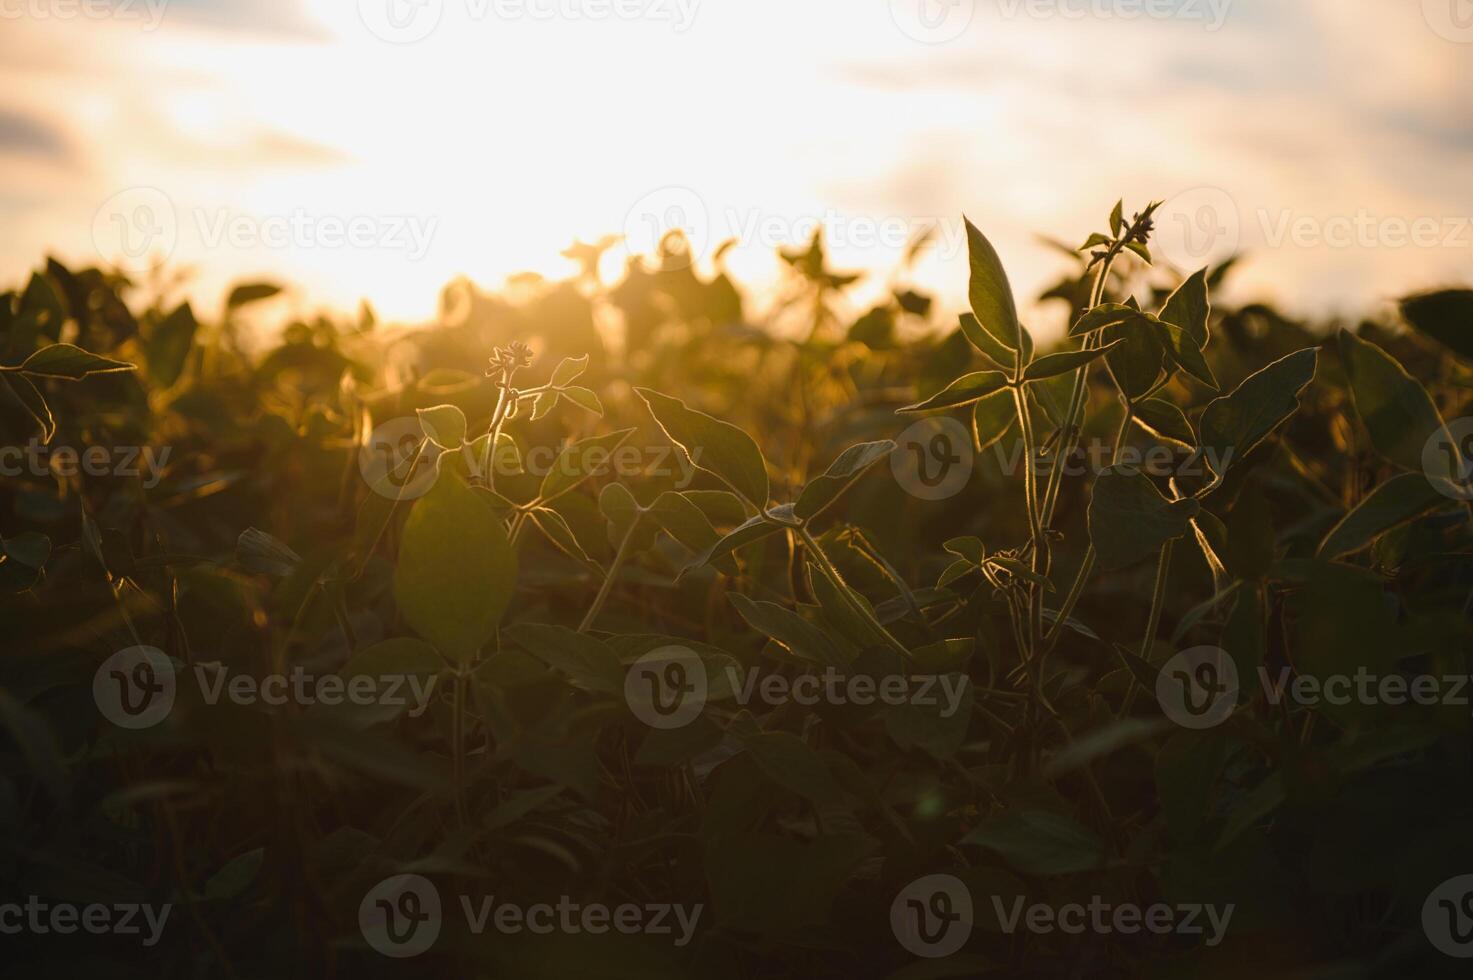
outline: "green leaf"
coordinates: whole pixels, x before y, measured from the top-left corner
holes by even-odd
[[[1423,385],[1407,373],[1400,363],[1378,346],[1342,330],[1338,338],[1340,352],[1349,381],[1357,413],[1364,423],[1378,453],[1406,470],[1422,471],[1424,447],[1437,432],[1445,431],[1442,419]],[[1454,476],[1448,460],[1448,468],[1428,475],[1450,478]]]
[[[1333,559],[1355,552],[1369,545],[1379,535],[1424,514],[1440,505],[1450,503],[1449,495],[1437,490],[1425,475],[1419,472],[1399,474],[1380,485],[1326,535],[1317,552],[1319,558]]]
[[[63,752],[50,725],[44,716],[16,698],[4,688],[0,688],[0,730],[9,735],[9,739],[55,802],[62,802],[67,798],[69,790],[69,777]]]
[[[760,771],[775,783],[822,806],[844,806],[846,794],[818,752],[797,736],[786,732],[763,732],[743,737],[743,742],[753,762]]]
[[[232,311],[246,305],[272,298],[281,292],[281,287],[270,283],[248,283],[234,287],[227,298],[227,310]]]
[[[1113,303],[1106,303],[1095,307],[1081,316],[1068,331],[1068,337],[1073,338],[1084,336],[1095,331],[1137,321],[1143,318],[1144,314],[1135,307]]]
[[[537,507],[528,511],[528,516],[548,540],[557,548],[576,560],[587,563],[592,562],[563,516],[551,508]]]
[[[822,613],[823,621],[845,639],[860,649],[884,645],[888,642],[876,622],[875,610],[866,597],[846,585],[836,584],[811,562],[807,566],[808,579],[814,596]]]
[[[560,392],[554,388],[543,392],[534,399],[530,415],[530,421],[537,421],[549,415],[556,406],[560,397]]]
[[[152,328],[145,344],[149,377],[158,385],[166,388],[174,384],[182,374],[199,327],[189,302],[185,302]]]
[[[291,574],[303,560],[295,551],[275,537],[252,526],[242,532],[237,539],[236,560],[249,571],[283,577]]]
[[[660,494],[648,509],[647,516],[675,540],[696,554],[701,554],[719,540],[719,536],[702,510],[684,494],[676,491],[665,491]]]
[[[0,379],[21,405],[40,427],[42,443],[49,443],[56,433],[56,422],[44,397],[32,382],[23,375],[0,373]]]
[[[1030,363],[1025,370],[1024,381],[1038,381],[1070,372],[1086,365],[1109,351],[1124,340],[1117,340],[1106,346],[1085,350],[1064,351],[1044,356]]]
[[[599,496],[599,510],[609,521],[608,537],[611,545],[618,549],[632,530],[634,535],[628,547],[637,552],[645,550],[653,545],[659,528],[647,522],[641,525],[643,510],[631,492],[622,484],[615,482],[605,486]]]
[[[1302,392],[1314,378],[1318,353],[1317,348],[1306,348],[1274,362],[1248,378],[1230,394],[1213,400],[1204,411],[1199,423],[1200,441],[1203,448],[1212,450],[1225,471],[1230,463],[1245,456],[1298,409]]]
[[[625,673],[619,658],[609,646],[597,639],[562,626],[523,623],[507,627],[502,634],[544,663],[568,677],[575,686],[591,692],[618,695],[623,692]]]
[[[1148,477],[1134,469],[1116,466],[1105,470],[1095,482],[1088,513],[1090,536],[1104,570],[1123,567],[1157,554],[1165,543],[1185,535],[1200,507],[1193,497],[1172,502],[1163,496]]]
[[[1016,404],[1010,390],[1001,390],[976,402],[973,409],[972,430],[975,451],[979,453],[997,443],[1013,429],[1017,420]]]
[[[1416,330],[1434,339],[1462,357],[1473,359],[1473,289],[1454,289],[1412,296],[1401,301],[1401,313],[1408,323]]]
[[[1197,448],[1196,436],[1188,419],[1178,406],[1162,399],[1150,398],[1135,403],[1132,420],[1143,429],[1159,440],[1192,449]]]
[[[990,242],[968,219],[964,219],[968,238],[970,271],[969,292],[970,306],[981,326],[995,340],[1010,351],[1017,351],[1020,347],[1020,328],[1013,293],[1000,259]]]
[[[1009,378],[1003,372],[986,371],[967,374],[953,382],[942,391],[923,401],[898,409],[898,413],[914,413],[947,410],[972,404],[1009,386]]]
[[[740,593],[728,593],[728,599],[751,627],[789,649],[796,657],[826,666],[843,666],[848,660],[823,631],[797,614],[775,603],[752,600]]]
[[[583,409],[601,417],[603,416],[604,411],[601,401],[595,392],[585,387],[574,386],[561,389],[560,394],[564,398]]]
[[[467,421],[461,409],[454,405],[445,404],[431,408],[416,410],[422,428],[428,438],[443,450],[458,450],[466,442],[467,428]]]
[[[1186,279],[1171,295],[1162,307],[1158,317],[1164,323],[1175,325],[1189,336],[1199,350],[1205,348],[1209,339],[1209,323],[1211,308],[1208,296],[1207,277],[1208,269],[1204,268]]]
[[[549,383],[553,387],[561,388],[570,384],[586,371],[589,362],[589,358],[587,354],[576,357],[564,358],[554,370]]]
[[[603,435],[580,440],[565,447],[544,477],[539,492],[541,503],[547,503],[574,489],[586,480],[597,474],[609,470],[611,456],[635,430],[630,428]]]
[[[1153,320],[1153,324],[1162,347],[1172,362],[1199,382],[1216,392],[1219,387],[1215,377],[1195,339],[1185,329],[1170,323]]]
[[[434,690],[424,682],[445,672],[447,668],[446,659],[425,641],[411,637],[399,637],[380,641],[356,653],[336,673],[350,682],[354,677],[369,677],[378,682],[380,678],[394,678],[402,685],[402,703],[395,704],[384,701],[369,705],[349,704],[341,706],[357,710],[339,712],[342,716],[366,727],[391,721],[408,711],[420,709],[414,693],[405,682],[410,678],[418,678],[423,686],[418,689],[429,695]]]
[[[404,526],[393,586],[401,613],[412,628],[448,658],[457,662],[469,662],[492,636],[514,593],[517,575],[516,560],[502,523],[489,503],[447,467],[441,469],[434,487],[415,503]]]
[[[236,898],[244,892],[256,878],[264,862],[265,851],[264,847],[257,847],[230,860],[205,882],[204,897],[211,900],[227,900]]]
[[[1109,221],[1112,235],[1118,238],[1124,229],[1123,210],[1123,199],[1117,201],[1112,210]]]
[[[824,473],[807,484],[795,504],[794,513],[801,520],[810,521],[832,504],[871,467],[888,456],[897,446],[891,439],[854,445],[842,452]]]
[[[975,314],[968,312],[960,315],[960,328],[966,339],[985,357],[999,368],[1010,372],[1015,368],[1017,359],[1015,353],[1004,346],[982,327]]]
[[[68,380],[79,380],[91,375],[136,370],[135,365],[94,354],[68,343],[58,343],[43,348],[30,355],[19,367],[6,369],[36,376],[58,378]]]
[[[760,514],[749,519],[744,523],[722,537],[687,567],[686,571],[708,564],[719,562],[732,554],[735,550],[764,539],[783,530],[780,526],[767,520]],[[774,513],[781,514],[785,508],[774,509]],[[786,505],[790,517],[793,505]]]
[[[977,845],[995,853],[1016,871],[1029,875],[1049,876],[1091,871],[1101,868],[1105,858],[1105,847],[1099,838],[1070,817],[1049,811],[1018,808],[1010,808],[989,818],[964,838],[963,843]]]
[[[1103,329],[1100,340],[1111,347],[1106,356],[1107,364],[1118,386],[1128,399],[1135,400],[1153,388],[1161,374],[1165,358],[1165,353],[1150,316],[1138,313],[1134,319]],[[1124,338],[1125,344],[1116,343]]]
[[[683,402],[647,388],[636,388],[636,393],[645,401],[656,421],[671,441],[681,448],[694,465],[720,478],[756,509],[761,510],[766,507],[771,492],[765,460],[755,441],[740,428],[687,407]]]

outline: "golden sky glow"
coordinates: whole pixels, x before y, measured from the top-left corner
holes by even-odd
[[[1456,17],[1458,1],[1330,0],[998,0],[958,6],[930,0],[921,18],[908,0],[571,0],[157,1],[131,0],[106,17],[80,15],[63,0],[0,0],[0,207],[4,280],[14,283],[48,250],[84,263],[147,231],[171,261],[193,267],[198,296],[213,304],[228,280],[268,274],[299,286],[298,303],[351,307],[366,296],[388,317],[418,319],[433,313],[439,286],[460,272],[491,285],[522,268],[562,276],[572,269],[557,253],[574,238],[627,231],[639,242],[651,216],[684,215],[707,247],[737,236],[730,266],[757,282],[774,275],[773,248],[800,240],[821,220],[839,266],[888,270],[911,232],[937,222],[942,232],[917,277],[958,303],[966,277],[959,216],[965,210],[998,244],[1025,298],[1063,267],[1033,234],[1079,239],[1115,200],[1181,196],[1165,210],[1166,257],[1197,262],[1185,231],[1238,240],[1252,255],[1235,288],[1304,311],[1363,311],[1408,290],[1470,278],[1473,257],[1473,25]]]

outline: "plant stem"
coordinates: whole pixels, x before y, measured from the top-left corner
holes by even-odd
[[[464,794],[465,747],[464,740],[465,696],[468,675],[462,667],[456,671],[453,687],[452,728],[452,767],[453,783],[457,814],[460,825],[464,827],[468,823]]]
[[[628,557],[634,534],[643,515],[640,513],[635,516],[619,545],[615,557],[595,599],[578,627],[578,633],[586,632],[590,629],[606,602],[618,574]]]
[[[909,658],[910,652],[876,617],[866,604],[857,600],[839,572],[806,527],[799,527],[798,532],[805,546],[814,557],[819,566],[820,570],[854,611],[872,626],[888,645],[903,656]]]
[[[1162,546],[1147,626],[1141,649],[1141,659],[1149,662],[1149,654],[1154,642],[1162,613],[1175,541],[1169,540]]]

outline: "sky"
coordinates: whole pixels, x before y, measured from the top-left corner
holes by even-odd
[[[883,284],[913,234],[938,229],[913,278],[955,309],[965,298],[964,212],[995,241],[1026,314],[1043,334],[1059,328],[1029,301],[1067,266],[1038,236],[1081,242],[1122,195],[1129,211],[1160,197],[1158,260],[1188,272],[1244,250],[1233,299],[1267,299],[1303,316],[1375,313],[1406,292],[1473,280],[1473,0],[0,0],[0,287],[21,283],[47,252],[73,263],[112,262],[136,272],[161,259],[190,271],[188,290],[203,310],[217,309],[229,282],[266,277],[292,284],[287,305],[352,310],[366,297],[383,318],[413,323],[434,316],[440,286],[462,273],[491,288],[524,269],[561,278],[574,270],[558,253],[576,238],[625,235],[607,259],[611,271],[671,225],[688,229],[704,269],[724,239],[734,275],[762,285],[777,275],[776,247],[801,243],[821,224],[837,267],[870,271]]]

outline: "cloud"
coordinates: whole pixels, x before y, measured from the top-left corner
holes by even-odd
[[[34,117],[0,108],[0,154],[7,155],[15,154],[42,158],[55,163],[72,163],[70,146],[60,130]]]
[[[168,0],[166,20],[225,32],[235,35],[260,35],[274,39],[326,40],[329,35],[319,22],[308,13],[302,0]]]

